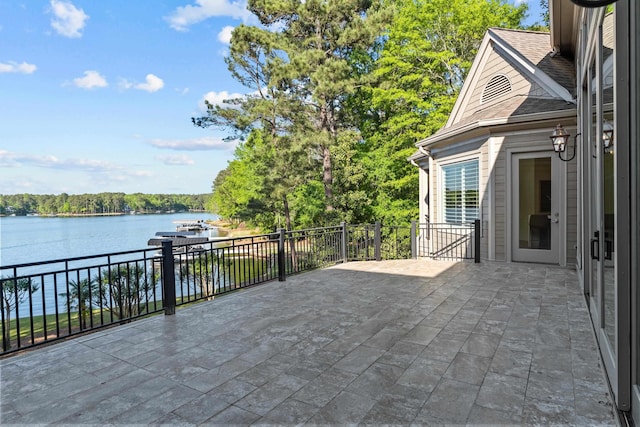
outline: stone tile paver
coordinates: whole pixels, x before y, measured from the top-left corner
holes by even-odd
[[[575,274],[571,270],[552,266],[485,262],[480,264],[404,260],[395,261],[347,263],[247,289],[177,310],[176,316],[157,316],[0,359],[0,424],[201,425],[276,425],[359,424],[366,425],[523,424],[617,425],[586,308]]]

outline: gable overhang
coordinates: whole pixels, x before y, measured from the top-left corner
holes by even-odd
[[[550,93],[555,95],[565,101],[576,104],[576,100],[568,90],[558,83],[518,51],[512,47],[496,34],[494,34],[489,30],[492,35],[492,40],[494,45],[494,49],[514,61],[517,67],[524,71],[534,81],[544,88]]]
[[[557,82],[504,40],[493,29],[488,29],[482,41],[470,70],[447,121],[444,128],[453,127],[466,107],[470,99],[472,89],[477,86],[481,71],[489,57],[489,51],[493,49],[510,62],[522,73],[541,86],[551,94],[570,103],[576,104],[576,99],[568,90]],[[564,3],[572,3],[567,0],[561,0],[567,17],[571,10],[571,18],[569,27],[572,27],[574,7],[567,8]]]
[[[579,11],[577,6],[569,0],[549,0],[549,10],[550,26],[551,44],[555,51],[566,57],[571,58],[575,55],[575,50],[577,42],[577,35],[578,29],[575,23],[577,22]]]

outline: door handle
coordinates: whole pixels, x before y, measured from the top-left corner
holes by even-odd
[[[591,250],[591,259],[598,260],[599,260],[599,231],[595,231],[594,234],[594,238],[592,238],[590,242]]]

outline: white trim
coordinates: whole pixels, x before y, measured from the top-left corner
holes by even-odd
[[[528,73],[533,79],[550,93],[559,97],[570,103],[576,103],[575,99],[570,92],[550,77],[538,67],[533,64],[525,57],[503,40],[497,35],[492,33],[491,35],[494,42],[494,48],[497,52],[506,54],[514,60],[517,66]]]
[[[470,131],[475,129],[486,128],[491,126],[515,124],[530,123],[538,121],[570,119],[576,117],[576,112],[574,108],[571,109],[530,114],[504,118],[480,120],[463,126],[451,129],[446,129],[439,133],[419,141],[414,145],[419,146],[427,147],[441,141]]]
[[[439,148],[434,148],[429,151],[434,155],[432,156],[441,156],[445,158],[447,157],[457,155],[455,154],[446,154],[448,153],[465,147],[470,145],[474,145],[481,144],[485,143],[487,139],[487,135],[481,135],[481,136],[450,144],[445,147]]]
[[[487,31],[482,41],[469,72],[447,121],[445,128],[448,128],[458,121],[458,115],[465,111],[467,104],[468,104],[472,88],[476,86],[480,76],[482,73],[478,70],[483,70],[489,57],[486,53],[490,46],[490,36]]]
[[[449,128],[461,119],[460,115],[465,111],[470,99],[472,89],[476,87],[489,58],[488,50],[494,50],[498,53],[512,59],[517,68],[524,72],[551,94],[563,99],[568,102],[575,104],[576,100],[569,91],[532,63],[496,34],[492,29],[488,29],[482,41],[469,72],[450,115],[444,128]]]
[[[491,260],[495,260],[496,256],[496,238],[495,231],[496,227],[495,214],[497,213],[495,205],[495,177],[493,173],[489,173],[487,181],[488,215],[488,232],[487,236],[488,254],[488,258]],[[500,150],[500,146],[504,144],[505,136],[497,136],[487,139],[488,153],[487,165],[488,171],[493,171],[496,166]]]
[[[550,150],[540,146],[531,147],[531,141],[518,143],[509,143],[509,147],[505,149],[506,172],[505,175],[505,207],[506,211],[505,220],[505,261],[514,263],[512,254],[513,250],[513,198],[512,194],[513,190],[513,176],[512,159],[514,154],[526,154],[549,153]],[[559,191],[557,197],[557,207],[558,211],[562,216],[558,225],[558,252],[557,257],[558,265],[562,266],[566,266],[566,251],[567,229],[566,225],[567,217],[567,200],[566,179],[567,171],[565,162],[559,160],[555,160],[554,153],[550,153],[552,162],[552,175],[553,173],[553,168],[557,167]]]
[[[475,160],[478,161],[478,213],[479,219],[482,219],[482,207],[480,189],[483,176],[481,168],[482,162],[482,154],[478,149],[476,151],[451,155],[438,159],[437,168],[439,186],[439,190],[437,193],[437,202],[438,222],[445,223],[444,206],[444,192],[443,167],[458,163],[466,162]],[[433,197],[429,200],[433,201]]]

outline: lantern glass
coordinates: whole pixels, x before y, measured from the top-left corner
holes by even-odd
[[[554,148],[554,152],[560,153],[564,152],[566,148],[566,143],[570,135],[563,129],[562,125],[558,124],[550,137]]]

